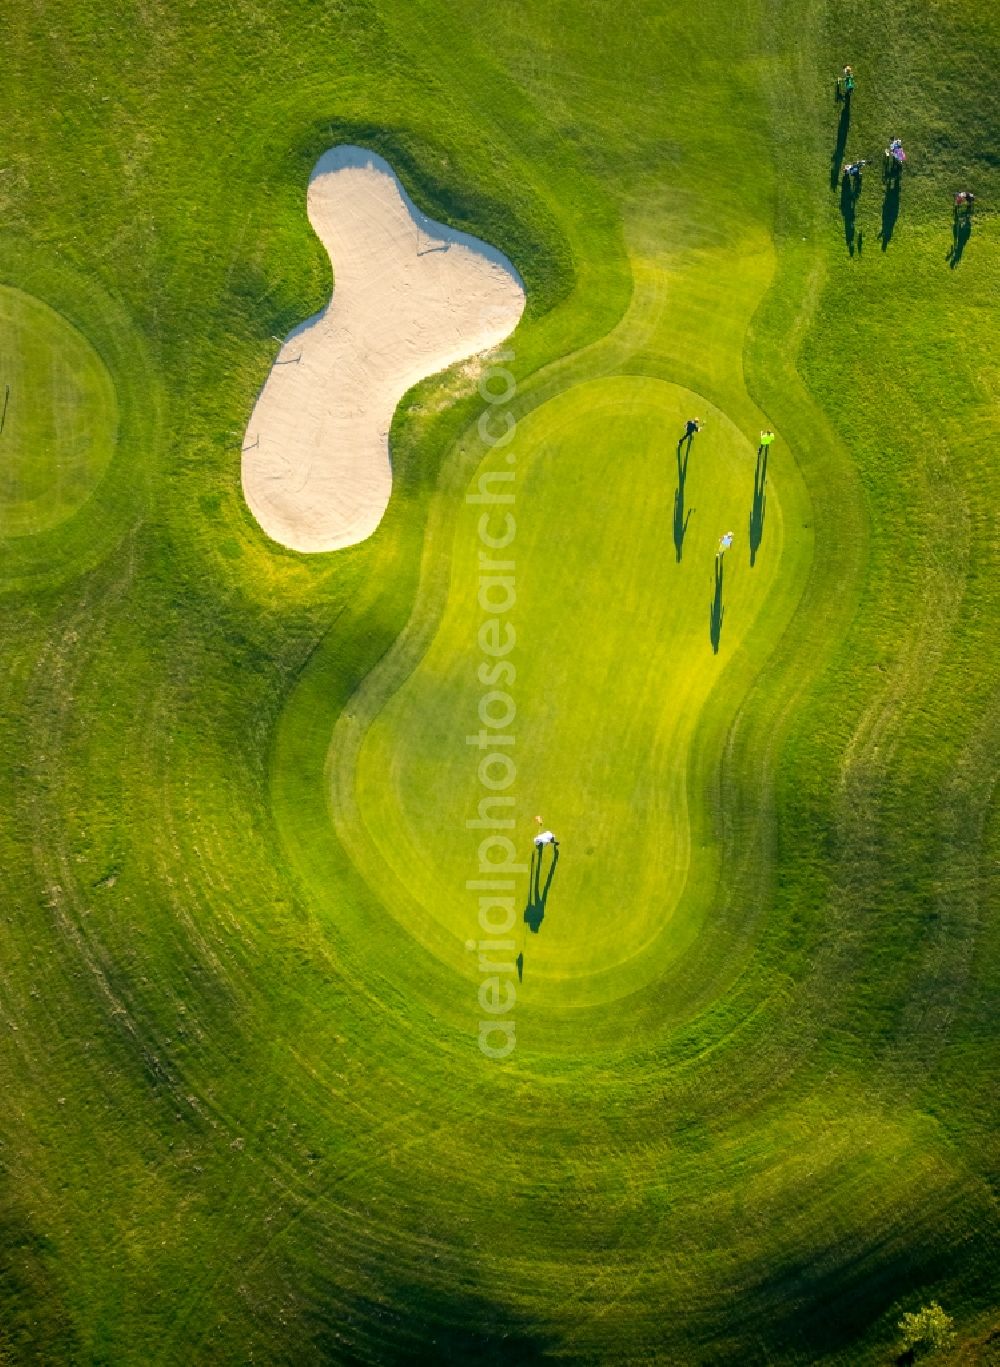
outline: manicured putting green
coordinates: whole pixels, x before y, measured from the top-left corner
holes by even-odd
[[[20,290],[0,286],[0,406],[7,404],[0,441],[0,536],[25,536],[60,524],[78,510],[98,484],[109,463],[117,441],[118,411],[114,382],[99,355],[78,329],[44,302]]]
[[[578,1005],[618,997],[646,984],[695,939],[700,925],[676,913],[690,862],[686,780],[689,751],[702,706],[768,599],[781,558],[782,524],[776,492],[768,491],[761,545],[750,567],[749,524],[754,495],[755,445],[721,413],[684,388],[652,378],[621,376],[580,383],[524,418],[515,439],[517,533],[509,550],[483,553],[512,561],[517,600],[503,618],[515,627],[513,701],[514,809],[491,813],[516,819],[511,835],[524,862],[530,858],[537,813],[561,836],[561,857],[537,931],[519,917],[514,932],[525,954],[524,995],[544,994],[550,1005]],[[357,756],[356,799],[342,833],[373,886],[427,948],[463,974],[477,971],[465,943],[477,933],[474,902],[462,892],[484,832],[465,827],[487,792],[478,779],[481,751],[465,743],[480,727],[479,627],[487,616],[479,600],[481,504],[465,504],[456,524],[449,598],[433,643],[410,678],[394,679],[391,662],[352,709],[368,707],[373,715]],[[678,438],[693,412],[709,419],[687,456],[683,510],[678,510]],[[716,551],[720,535],[732,529],[736,541],[724,559],[721,630],[713,628]],[[334,738],[339,770],[349,788],[356,755]],[[507,450],[497,452],[477,471],[508,469]],[[518,896],[528,903],[528,875],[518,874]]]

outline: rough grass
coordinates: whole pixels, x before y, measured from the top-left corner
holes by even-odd
[[[996,322],[995,17],[974,6],[654,5],[352,3],[18,7],[7,15],[2,281],[56,307],[89,341],[113,380],[120,421],[117,452],[90,499],[60,526],[3,544],[3,954],[0,958],[0,1360],[110,1362],[374,1361],[874,1362],[892,1359],[898,1314],[936,1297],[959,1323],[959,1362],[987,1351],[996,1290],[996,811]],[[319,150],[348,135],[388,154],[423,207],[496,242],[529,282],[530,316],[517,334],[521,727],[525,778],[519,832],[540,807],[565,840],[545,920],[527,942],[516,1055],[498,1067],[476,1051],[475,979],[464,956],[464,800],[476,609],[464,493],[485,455],[474,434],[481,402],[454,377],[421,385],[394,424],[395,496],[378,535],[347,553],[305,560],[267,543],[239,501],[239,437],[280,335],[324,302],[328,266],[303,214],[306,176]],[[837,129],[831,77],[849,59],[860,73],[847,151],[866,155],[899,132],[912,159],[891,241],[880,251],[881,187],[868,176],[856,214],[865,246],[849,256],[829,166]],[[694,448],[686,493],[695,510],[679,566],[672,541],[675,426],[690,393],[713,420]],[[751,572],[744,539],[757,429],[776,427],[761,557]],[[708,622],[713,541],[731,520],[738,535],[717,657]],[[973,181],[983,207],[957,269],[946,262],[955,182]]]

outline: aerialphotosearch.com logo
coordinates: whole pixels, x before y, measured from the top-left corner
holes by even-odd
[[[465,741],[478,757],[477,775],[480,792],[475,815],[465,822],[468,831],[482,832],[477,851],[477,877],[466,880],[466,891],[476,897],[479,938],[467,941],[467,949],[478,952],[479,1049],[490,1059],[506,1059],[515,1049],[516,966],[514,929],[517,917],[516,876],[528,873],[528,865],[517,860],[517,850],[509,833],[515,830],[515,700],[511,691],[516,681],[516,667],[509,658],[517,642],[516,630],[510,616],[516,604],[515,535],[515,470],[483,469],[465,502],[482,509],[477,521],[478,551],[478,605],[483,615],[476,636],[481,657],[476,678],[483,691],[477,704],[478,728]],[[479,380],[479,393],[487,405],[478,421],[479,437],[492,453],[512,446],[517,423],[509,406],[517,390],[514,375],[501,363],[513,360],[513,351],[501,351]],[[504,462],[513,467],[516,458],[512,449],[505,450]]]

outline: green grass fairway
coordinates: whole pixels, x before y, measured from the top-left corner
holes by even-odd
[[[998,927],[1000,282],[999,17],[971,0],[579,3],[519,0],[213,0],[164,6],[52,0],[6,9],[0,172],[0,398],[12,386],[0,444],[0,867],[0,1364],[186,1367],[268,1364],[885,1367],[900,1360],[899,1318],[938,1300],[956,1326],[942,1365],[990,1363],[1000,1330]],[[268,540],[241,501],[240,441],[280,340],[330,298],[329,260],[306,220],[306,182],[319,155],[346,141],[386,156],[422,210],[505,251],[526,282],[527,306],[486,402],[467,366],[415,386],[392,422],[393,498],[375,536],[336,555],[300,556]],[[880,184],[881,148],[899,134],[910,157],[898,200]],[[951,196],[966,186],[978,195],[971,235],[955,247]],[[484,708],[512,767],[480,770]],[[562,843],[530,874],[537,814]],[[853,203],[837,173],[856,156],[873,160]],[[832,92],[845,61],[859,77],[848,118]],[[482,818],[511,825],[478,827],[486,773],[510,778]],[[707,419],[686,456],[677,439],[694,414]],[[762,489],[756,438],[775,429]],[[715,547],[733,530],[717,588]]]
[[[99,356],[76,329],[45,304],[20,291],[0,288],[0,404],[6,404],[0,465],[0,528],[5,536],[27,535],[55,525],[73,514],[97,485],[112,455],[117,437],[117,407],[113,383]]]

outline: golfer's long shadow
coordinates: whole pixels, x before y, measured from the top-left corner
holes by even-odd
[[[830,191],[836,191],[839,180],[846,147],[850,123],[850,102],[848,98],[844,104],[839,117],[835,147],[831,156],[830,177]]]
[[[890,241],[900,212],[900,198],[901,186],[899,174],[891,174],[886,183],[882,209],[882,221],[880,236],[883,252],[885,252]]]
[[[850,254],[854,256],[855,244],[856,218],[856,204],[857,194],[860,190],[860,176],[857,192],[850,176],[845,173],[841,180],[840,210],[844,224],[845,242]]]
[[[764,447],[758,450],[754,481],[754,490],[749,522],[749,539],[750,567],[754,566],[757,553],[761,544],[763,533],[766,504],[766,487],[768,448]]]
[[[961,260],[966,245],[971,235],[972,223],[968,216],[956,217],[953,227],[953,243],[947,257],[951,269],[955,269]]]
[[[710,636],[713,652],[717,654],[719,650],[724,615],[723,596],[723,583],[724,569],[722,556],[717,556],[715,562],[715,588],[714,597],[710,610]]]
[[[543,885],[541,881],[541,874],[544,857],[544,847],[536,846],[533,851],[529,879],[529,896],[523,919],[533,933],[538,933],[545,913],[547,903],[559,858],[559,849],[553,845],[553,857]]]
[[[677,486],[674,497],[673,534],[677,564],[682,560],[683,544],[692,510],[685,511],[685,489],[688,465],[693,438],[688,437],[685,444],[684,437],[678,442],[676,455],[677,459]],[[682,458],[682,447],[685,451]]]

